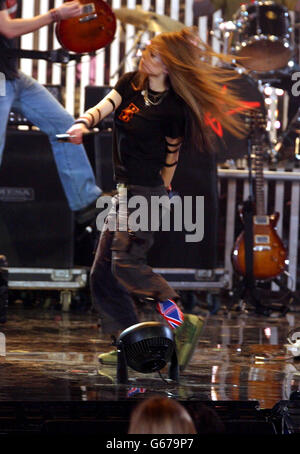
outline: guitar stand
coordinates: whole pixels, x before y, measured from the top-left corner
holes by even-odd
[[[253,208],[254,204],[252,166],[252,155],[251,157],[252,147],[251,134],[248,139],[248,167],[249,195],[248,200],[244,201],[243,206],[243,215],[245,230],[244,234],[245,242],[245,260],[246,270],[245,275],[236,285],[231,294],[231,302],[227,310],[229,313],[233,308],[233,306],[237,304],[236,310],[242,310],[241,303],[242,299],[245,305],[249,304],[255,307],[255,313],[267,316],[271,315],[272,311],[280,312],[283,317],[289,310],[290,305],[296,298],[293,292],[281,283],[279,279],[273,279],[267,283],[273,282],[277,284],[281,290],[285,290],[289,299],[288,304],[283,304],[279,305],[273,300],[273,304],[262,304],[262,300],[258,283],[254,278],[253,273]]]
[[[263,293],[263,289],[258,287],[258,282],[254,281],[250,286],[245,277],[237,283],[237,284],[231,295],[231,301],[227,309],[227,313],[233,310],[243,311],[248,304],[254,306],[255,313],[266,316],[270,316],[274,312],[279,312],[282,317],[290,310],[290,306],[297,298],[294,292],[289,289],[276,278],[268,281],[268,285],[273,282],[281,288],[279,289],[285,292],[283,296],[276,299],[269,296],[267,302],[265,296],[261,296],[260,292]],[[244,303],[245,308],[242,303]],[[261,302],[264,301],[264,304]]]

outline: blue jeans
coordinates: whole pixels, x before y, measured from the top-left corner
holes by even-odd
[[[84,148],[82,145],[76,145],[69,143],[61,143],[56,140],[56,134],[65,133],[73,123],[74,119],[48,91],[48,90],[32,78],[20,72],[20,78],[6,81],[6,96],[0,96],[0,165],[5,144],[6,130],[9,113],[12,107],[16,110],[21,112],[26,118],[41,130],[47,134],[52,147],[54,158],[60,179],[71,210],[75,211],[81,209],[95,201],[100,196],[101,191],[96,184],[94,174]]]

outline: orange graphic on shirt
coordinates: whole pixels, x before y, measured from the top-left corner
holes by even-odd
[[[140,109],[133,103],[130,103],[128,107],[122,110],[121,114],[119,115],[119,119],[122,121],[127,123],[131,121],[132,118],[135,113],[139,112]]]

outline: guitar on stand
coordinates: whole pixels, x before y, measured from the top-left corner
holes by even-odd
[[[289,310],[287,305],[275,306],[267,302],[267,306],[261,303],[263,299],[270,299],[271,290],[267,298],[263,296],[258,284],[274,281],[281,289],[286,291],[289,298],[289,304],[294,298],[292,292],[283,285],[278,277],[284,272],[287,253],[282,241],[276,231],[276,227],[279,217],[279,213],[268,215],[265,209],[264,176],[263,166],[264,160],[264,136],[266,127],[264,115],[260,112],[253,112],[247,117],[250,130],[248,142],[249,196],[248,200],[244,202],[241,215],[245,228],[236,241],[232,253],[232,262],[234,270],[241,277],[236,287],[233,291],[233,300],[239,299],[250,303],[255,306],[256,312],[265,315],[270,315],[272,310],[280,311],[283,315]],[[255,166],[255,204],[254,195],[252,173],[252,161],[253,157]]]

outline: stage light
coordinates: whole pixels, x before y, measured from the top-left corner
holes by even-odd
[[[270,96],[273,94],[273,88],[269,86],[268,86],[264,88],[264,91],[265,95]]]
[[[280,129],[281,125],[281,122],[277,120],[278,121],[275,121],[274,125],[276,129]]]
[[[170,328],[163,324],[158,322],[144,322],[132,326],[123,331],[120,335],[117,341],[118,354],[117,375],[117,383],[128,383],[128,366],[137,372],[148,373],[159,371],[163,368],[170,362],[169,371],[169,379],[178,380],[179,376],[179,370],[174,338],[173,334]]]

